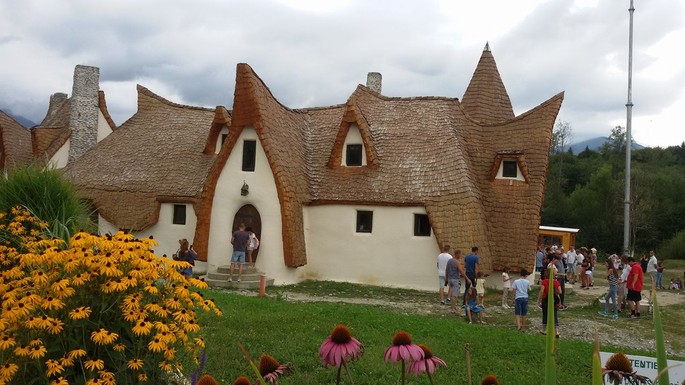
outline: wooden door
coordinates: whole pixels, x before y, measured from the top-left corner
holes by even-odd
[[[257,257],[260,249],[261,249],[261,218],[259,213],[256,208],[252,205],[248,204],[241,207],[236,214],[233,222],[232,231],[236,231],[241,223],[247,227],[251,227],[260,242],[260,247],[254,250],[252,257],[253,262],[256,262]]]

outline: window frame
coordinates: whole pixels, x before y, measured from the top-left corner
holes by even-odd
[[[363,156],[364,148],[363,144],[359,143],[348,143],[345,147],[346,154],[345,159],[345,165],[348,167],[359,167],[363,166]],[[354,164],[351,164],[350,158],[351,151],[353,148],[356,152],[358,148],[358,162],[354,162]]]
[[[372,233],[373,227],[373,211],[369,210],[356,210],[356,224],[355,228],[357,233]],[[364,228],[368,223],[368,229]]]
[[[256,145],[257,141],[253,139],[244,139],[243,142],[242,163],[241,170],[245,172],[254,172],[256,168],[256,153],[257,147]]]
[[[174,204],[173,206],[172,219],[172,224],[177,225],[186,225],[187,223],[187,205],[185,204]]]
[[[518,168],[519,168],[517,160],[507,159],[503,159],[502,162],[502,178],[508,178],[515,179],[519,177],[519,175]],[[513,166],[513,175],[507,175],[507,171],[512,171],[511,168],[512,164]],[[509,165],[510,170],[507,170],[507,165]]]
[[[419,237],[430,237],[432,234],[432,228],[430,224],[429,218],[427,214],[422,214],[414,213],[414,230],[413,235]],[[427,225],[427,234],[426,232],[422,225]],[[425,220],[425,223],[422,222]]]

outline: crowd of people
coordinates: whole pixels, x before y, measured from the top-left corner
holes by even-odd
[[[541,285],[536,304],[542,311],[542,326],[541,333],[545,335],[548,317],[547,301],[551,290],[554,300],[553,321],[555,325],[555,333],[558,338],[558,311],[570,308],[565,302],[566,284],[579,284],[580,289],[587,290],[594,286],[598,263],[597,249],[583,247],[577,250],[572,245],[567,252],[561,247],[550,247],[540,246],[536,252],[535,275],[535,283]],[[653,289],[664,289],[663,282],[664,263],[657,260],[654,251],[649,251],[649,257],[643,256],[638,262],[632,257],[613,254],[606,259],[605,277],[608,288],[604,298],[604,309],[598,312],[601,316],[616,320],[623,311],[627,318],[639,318],[641,314],[640,304],[645,283],[650,289],[650,302]],[[465,316],[469,323],[477,322],[484,323],[485,304],[484,303],[486,275],[479,268],[478,247],[474,247],[461,264],[461,250],[456,250],[452,254],[450,246],[446,245],[438,258],[438,270],[440,303],[451,305],[452,312],[458,313],[456,302],[460,292],[461,281],[463,277],[465,288],[462,301]],[[519,273],[519,279],[513,279],[509,268],[504,268],[502,275],[502,293],[501,306],[506,309],[511,309],[508,302],[512,292],[517,330],[525,331],[531,281],[528,276],[532,273],[523,268]],[[669,289],[682,289],[682,284],[679,278],[672,278]]]

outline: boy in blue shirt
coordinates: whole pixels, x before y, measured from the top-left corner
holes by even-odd
[[[528,305],[528,293],[530,290],[530,283],[526,277],[530,274],[526,269],[522,269],[520,273],[521,278],[514,281],[512,288],[515,292],[515,311],[517,330],[524,331],[526,320]]]

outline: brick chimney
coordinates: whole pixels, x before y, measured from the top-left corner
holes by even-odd
[[[70,144],[68,162],[72,162],[78,158],[97,143],[99,100],[98,92],[99,90],[99,68],[89,66],[77,65],[74,71],[73,85],[69,124],[72,130],[70,140]]]
[[[367,79],[366,86],[372,90],[373,91],[379,93],[377,94],[381,94],[382,84],[382,77],[381,73],[377,72],[369,72],[367,75]]]

